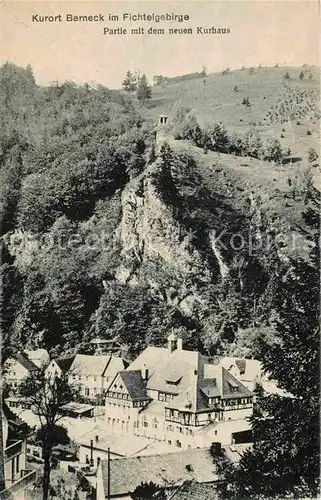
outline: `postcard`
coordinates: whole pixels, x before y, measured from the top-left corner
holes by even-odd
[[[272,0],[152,1],[4,0],[1,4],[0,100],[1,360],[0,498],[81,500],[130,499],[178,500],[319,498],[319,287],[320,127],[319,6],[317,1]]]

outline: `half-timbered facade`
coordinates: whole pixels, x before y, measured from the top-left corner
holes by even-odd
[[[113,432],[128,433],[153,438],[178,447],[191,447],[195,446],[198,429],[210,424],[227,420],[244,420],[253,413],[253,393],[220,364],[196,352],[183,349],[181,340],[172,333],[168,338],[168,348],[147,347],[127,369],[118,373],[108,388],[106,395],[106,416],[107,428]]]

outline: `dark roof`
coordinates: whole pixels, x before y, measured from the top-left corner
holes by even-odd
[[[211,371],[214,377],[203,379],[194,377],[194,380],[187,390],[171,400],[166,406],[172,408],[183,411],[198,412],[206,411],[210,409],[218,408],[209,403],[209,398],[218,397],[221,399],[228,399],[238,397],[253,396],[253,393],[248,389],[230,373],[221,366],[217,366],[213,365]]]
[[[218,498],[215,485],[198,483],[190,481],[185,481],[176,491],[173,495],[169,497],[169,500],[214,500]]]
[[[210,483],[218,480],[217,466],[213,462],[213,458],[209,450],[205,449],[195,449],[193,450],[184,450],[177,452],[136,457],[122,458],[110,461],[110,487],[112,496],[123,496],[134,491],[138,485],[144,482],[151,481],[163,487],[172,487],[179,486],[187,480],[202,483]],[[107,460],[102,460],[101,464],[102,470],[102,478],[105,494],[106,496],[108,479],[108,465]]]
[[[141,375],[141,370],[133,370],[131,371],[123,371],[119,372],[119,376],[120,376],[124,384],[127,389],[129,396],[132,400],[143,400],[150,399],[147,394],[146,385]]]
[[[248,397],[253,396],[253,393],[239,381],[230,373],[224,368],[222,368],[223,392],[223,398],[243,397],[248,396]],[[237,388],[237,391],[232,390],[231,387]]]
[[[32,361],[31,362],[25,354],[21,353],[17,353],[15,356],[16,361],[17,361],[29,372],[35,371],[39,369],[38,368]]]
[[[69,370],[74,360],[74,357],[68,357],[66,358],[59,358],[55,359],[55,361],[61,370],[65,373]]]
[[[26,434],[30,427],[26,423],[13,413],[4,400],[3,399],[2,406],[2,410],[7,420],[8,424],[8,439],[21,439],[21,432]]]

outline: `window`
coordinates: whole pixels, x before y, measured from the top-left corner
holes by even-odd
[[[85,396],[89,396],[89,388],[85,388]]]
[[[172,443],[172,441],[170,440],[168,440],[168,445],[171,445]]]
[[[96,383],[97,380],[97,377],[95,376],[94,375],[93,379]]]
[[[181,448],[181,442],[178,440],[176,440],[176,446],[180,448]]]
[[[148,417],[144,416],[142,418],[142,426],[147,428],[148,427],[148,423],[147,418]]]
[[[155,429],[157,429],[157,426],[158,422],[156,418],[153,418],[152,428],[153,427]]]
[[[216,437],[217,434],[217,430],[216,429],[214,433]]]

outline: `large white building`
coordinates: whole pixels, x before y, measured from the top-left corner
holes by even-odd
[[[205,446],[204,435],[199,432],[207,425],[214,429],[207,437],[209,443],[218,439],[218,431],[224,421],[235,420],[234,430],[238,428],[237,421],[242,423],[242,431],[247,418],[251,416],[253,409],[253,393],[218,362],[196,352],[183,349],[182,340],[173,333],[168,337],[168,348],[148,347],[133,361],[127,369],[119,372],[109,386],[106,395],[106,411],[105,416],[107,427],[111,432],[132,434],[152,438],[180,448]]]

